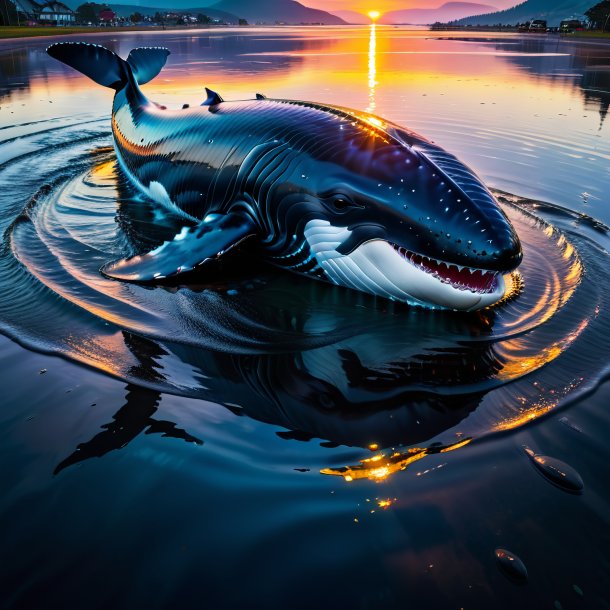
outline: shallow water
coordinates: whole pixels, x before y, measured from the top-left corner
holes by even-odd
[[[608,547],[607,432],[605,376],[609,365],[607,188],[610,178],[610,139],[605,117],[610,101],[610,46],[577,44],[557,37],[439,37],[428,32],[378,28],[315,28],[109,35],[90,38],[125,55],[137,45],[163,45],[172,50],[168,67],[145,88],[148,96],[169,106],[201,103],[204,83],[232,100],[256,93],[327,102],[369,110],[428,136],[473,166],[493,189],[523,241],[524,258],[505,303],[476,314],[418,310],[284,273],[264,265],[252,251],[237,252],[212,274],[187,285],[150,289],[106,280],[97,271],[104,262],[161,242],[179,231],[181,220],[163,214],[132,191],[115,165],[109,122],[111,94],[44,55],[48,41],[0,42],[0,182],[2,189],[0,272],[0,328],[30,352],[4,338],[0,344],[5,401],[0,416],[2,479],[6,491],[1,502],[5,607],[145,607],[205,604],[214,607],[453,607],[610,608]],[[585,491],[577,496],[549,483],[532,464],[522,445],[568,464],[582,476]],[[518,586],[497,569],[494,552],[499,546],[517,554],[527,567],[529,584]]]

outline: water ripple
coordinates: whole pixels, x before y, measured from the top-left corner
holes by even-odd
[[[151,288],[111,281],[100,275],[99,268],[108,261],[151,247],[176,234],[181,219],[164,214],[132,191],[116,169],[107,126],[94,119],[87,126],[69,121],[14,138],[8,132],[0,165],[0,181],[8,190],[8,206],[2,218],[3,245],[0,254],[0,325],[5,332],[30,347],[62,355],[139,386],[225,404],[231,411],[285,428],[284,438],[324,440],[329,448],[344,445],[374,449],[375,455],[348,466],[341,451],[331,452],[323,473],[347,478],[384,478],[431,453],[450,451],[494,433],[511,430],[532,421],[592,387],[605,373],[609,347],[598,338],[608,336],[608,281],[607,228],[583,215],[497,191],[497,195],[521,237],[525,259],[519,270],[507,278],[511,294],[497,307],[471,314],[419,310],[278,271],[258,260],[254,252],[239,252],[205,275],[190,277],[189,284]]]

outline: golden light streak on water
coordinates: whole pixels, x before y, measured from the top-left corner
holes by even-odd
[[[505,419],[494,426],[494,431],[505,431],[517,428],[521,426],[529,423],[545,414],[554,408],[558,403],[558,398],[551,401],[543,399],[541,401],[521,411],[513,417]]]
[[[543,324],[556,314],[559,309],[571,298],[582,279],[584,269],[581,260],[573,246],[566,238],[550,225],[546,225],[542,230],[547,237],[555,239],[563,259],[569,263],[567,270],[560,275],[554,270],[549,272],[544,289],[537,302],[520,316],[511,321],[506,321],[506,326],[514,328],[524,326],[528,321],[531,326]],[[540,228],[533,227],[534,231]]]
[[[384,509],[384,510],[388,508],[394,503],[395,499],[385,498],[387,499],[381,499],[377,500],[377,503],[378,507]]]
[[[98,369],[106,373],[114,376],[118,376],[126,361],[132,362],[132,354],[125,354],[125,339],[122,332],[117,332],[105,336],[99,335],[83,340],[83,338],[70,335],[66,336],[66,342],[78,355],[81,361],[85,364]]]
[[[366,109],[369,112],[374,113],[376,106],[376,100],[375,100],[377,80],[376,53],[376,26],[373,22],[370,27],[368,58],[368,105]]]
[[[411,464],[431,454],[447,452],[463,447],[471,442],[472,438],[468,438],[451,445],[429,448],[411,448],[404,452],[395,452],[388,456],[382,453],[362,460],[358,465],[335,468],[327,468],[320,470],[321,474],[342,476],[347,483],[359,479],[367,479],[379,482],[384,480],[396,472],[404,470]]]
[[[516,414],[503,419],[492,427],[492,431],[505,431],[517,428],[527,424],[541,417],[556,407],[560,402],[562,398],[579,387],[584,379],[581,378],[574,381],[569,384],[559,392],[554,392],[548,396],[544,396],[534,403],[526,407],[520,408]]]
[[[539,349],[535,354],[531,354],[520,356],[516,353],[527,349],[527,344],[525,339],[517,339],[506,341],[498,351],[498,354],[505,358],[507,362],[497,376],[501,381],[508,381],[532,372],[553,361],[565,351],[580,335],[588,325],[590,320],[587,318],[580,323],[576,329],[560,340],[543,349]]]

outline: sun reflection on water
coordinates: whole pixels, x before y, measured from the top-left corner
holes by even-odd
[[[373,22],[370,27],[368,58],[368,105],[366,109],[369,112],[374,113],[376,106],[375,96],[376,94],[377,77],[376,56],[376,26]]]

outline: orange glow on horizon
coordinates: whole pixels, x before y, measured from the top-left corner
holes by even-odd
[[[331,12],[338,11],[355,11],[364,14],[368,14],[367,2],[364,0],[307,0],[303,3],[309,7],[324,10]],[[382,13],[410,9],[435,9],[444,3],[437,0],[381,0],[375,3]],[[502,10],[518,4],[520,0],[496,0],[488,4],[492,5],[498,10]]]

